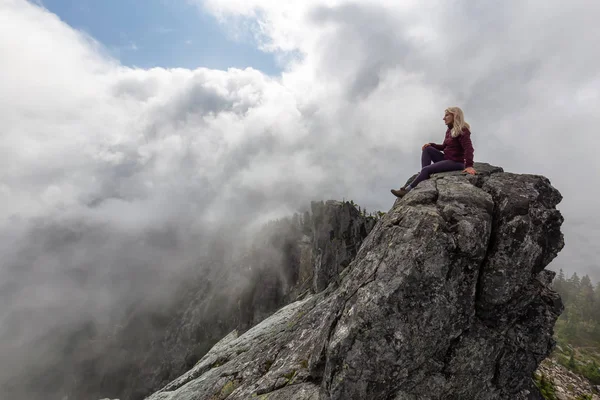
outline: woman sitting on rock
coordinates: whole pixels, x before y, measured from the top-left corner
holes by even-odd
[[[415,187],[422,181],[429,178],[431,174],[443,172],[461,170],[472,175],[476,173],[473,167],[473,157],[474,151],[470,137],[471,135],[469,123],[465,122],[463,111],[458,107],[451,107],[446,109],[443,119],[448,128],[446,132],[445,138],[442,144],[428,143],[424,144],[422,148],[422,157],[421,159],[422,169],[417,177],[409,184],[397,190],[393,189],[391,191],[394,195],[400,198],[407,194],[411,189]]]

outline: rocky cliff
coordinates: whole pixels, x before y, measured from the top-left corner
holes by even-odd
[[[29,372],[29,379],[20,385],[36,389],[40,399],[54,398],[84,400],[95,400],[102,397],[120,398],[124,400],[141,400],[187,371],[217,342],[233,330],[243,332],[271,315],[280,308],[302,297],[321,290],[337,279],[340,273],[355,256],[361,244],[375,224],[375,218],[364,216],[350,202],[329,201],[311,203],[309,211],[266,224],[255,236],[249,247],[228,265],[223,265],[221,254],[233,253],[232,246],[239,250],[240,244],[219,240],[214,247],[215,262],[198,264],[198,276],[190,275],[184,287],[172,296],[169,304],[153,305],[140,304],[128,311],[128,317],[108,333],[98,332],[92,327],[85,326],[63,338],[65,350],[60,364],[55,365],[52,371],[42,368],[34,373]],[[0,388],[0,392],[9,393],[11,398],[24,398],[34,400],[31,396],[18,396],[20,388],[15,382],[15,388]]]
[[[189,371],[151,396],[150,400],[215,399],[345,399],[419,400],[431,399],[539,399],[539,394],[532,381],[532,373],[553,348],[552,328],[562,309],[560,297],[548,288],[554,273],[544,269],[563,247],[562,216],[556,208],[562,197],[543,176],[504,173],[500,168],[479,163],[477,176],[465,176],[458,173],[440,174],[422,183],[401,200],[379,221],[362,244],[356,256],[327,289],[286,306],[242,335],[234,331],[219,342]]]

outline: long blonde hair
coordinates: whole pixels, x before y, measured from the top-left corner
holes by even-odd
[[[465,128],[470,130],[470,126],[465,120],[463,111],[458,107],[450,107],[445,110],[445,113],[449,113],[453,115],[453,126],[451,132],[451,136],[455,138],[462,134],[463,129]]]

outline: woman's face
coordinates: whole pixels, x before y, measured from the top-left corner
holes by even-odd
[[[449,113],[445,113],[443,119],[446,125],[449,125],[453,123],[453,115]]]

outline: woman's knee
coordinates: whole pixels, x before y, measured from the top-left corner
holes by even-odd
[[[431,168],[433,165],[432,163],[431,165],[423,167],[421,171],[421,172],[424,176],[429,177],[431,174]]]

